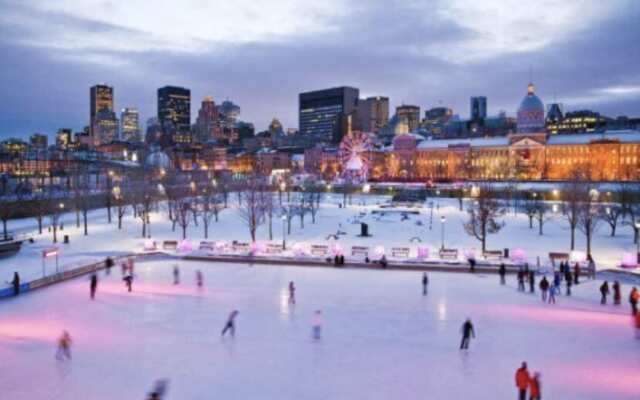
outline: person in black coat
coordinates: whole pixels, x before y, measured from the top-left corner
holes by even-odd
[[[614,305],[620,305],[621,303],[621,287],[619,282],[615,280],[612,286],[613,292],[613,297]]]
[[[112,258],[111,257],[107,257],[105,261],[106,276],[107,275],[109,275],[112,267],[114,266],[114,262]]]
[[[461,328],[462,334],[462,339],[460,347],[460,349],[468,349],[469,344],[470,340],[471,337],[475,338],[475,333],[473,325],[470,319],[467,319],[464,323]]]
[[[604,305],[606,304],[607,295],[609,294],[609,286],[607,281],[603,281],[605,282],[600,286],[601,300],[601,304]]]
[[[13,279],[12,281],[14,296],[18,296],[20,292],[20,277],[17,271],[16,272],[15,270]]]
[[[523,291],[524,293],[525,289],[524,278],[525,274],[523,270],[519,270],[517,274],[518,286],[518,291]]]
[[[529,282],[530,292],[533,293],[535,292],[535,276],[534,271],[530,271],[529,274]]]
[[[429,282],[428,276],[426,272],[423,275],[422,279],[423,295],[427,295],[428,284]]]
[[[504,263],[501,263],[499,267],[500,282],[503,286],[505,283],[506,267]]]
[[[90,282],[90,298],[93,300],[95,298],[95,294],[97,290],[97,286],[98,282],[97,274],[95,272],[91,275]]]
[[[565,279],[566,277],[566,294],[567,296],[571,296],[571,292],[572,280],[572,276],[570,271],[567,271],[566,274]]]

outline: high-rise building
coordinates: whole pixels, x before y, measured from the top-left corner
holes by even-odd
[[[141,141],[141,134],[139,120],[139,113],[137,108],[124,108],[121,110],[120,127],[120,136],[121,140],[128,142],[137,142]]]
[[[484,96],[475,96],[470,98],[470,119],[475,121],[487,118],[487,98]]]
[[[357,114],[358,129],[365,132],[371,132],[376,133],[389,122],[389,98],[387,97],[376,96],[358,100]]]
[[[396,115],[400,121],[406,121],[410,133],[418,129],[420,122],[420,107],[413,105],[404,105],[396,107]]]
[[[57,131],[56,138],[56,145],[59,149],[63,150],[67,150],[71,145],[72,143],[72,130],[67,128],[62,128]]]
[[[221,134],[221,129],[218,109],[212,97],[207,95],[202,101],[200,110],[199,110],[194,129],[194,139],[199,142],[205,143],[213,139],[218,139]]]
[[[93,131],[95,117],[101,109],[106,109],[109,111],[113,112],[114,96],[114,92],[113,87],[98,84],[91,87],[90,90],[90,134],[94,142],[99,142]]]
[[[275,136],[284,135],[284,131],[283,127],[281,123],[277,118],[273,118],[270,124],[269,125],[268,130],[272,137]]]
[[[173,143],[191,143],[190,90],[186,88],[171,86],[166,86],[158,89],[157,109],[158,115],[158,119],[164,132],[171,135]]]
[[[91,128],[92,135],[91,139],[93,146],[96,146],[104,144],[108,144],[118,139],[118,121],[115,112],[104,107],[102,107],[93,118],[93,124]]]
[[[229,129],[235,129],[239,116],[241,112],[241,108],[230,100],[226,100],[222,102],[222,104],[217,106],[217,108],[222,127]]]
[[[30,137],[30,144],[34,149],[41,150],[46,150],[48,146],[48,136],[43,134],[35,133]]]
[[[349,123],[346,123],[355,113],[359,95],[359,89],[351,87],[339,87],[328,89],[308,92],[299,94],[299,131],[301,135],[314,137],[316,139],[328,142],[338,143],[348,132]]]

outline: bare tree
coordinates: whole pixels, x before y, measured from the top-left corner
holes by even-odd
[[[624,213],[624,217],[623,224],[631,227],[634,233],[634,243],[638,243],[640,239],[640,230],[638,226],[640,223],[640,183],[635,182],[633,183],[623,183],[619,193],[619,201]]]
[[[324,194],[324,186],[318,180],[316,176],[307,180],[304,185],[305,189],[304,193],[306,206],[310,213],[312,218],[312,223],[316,224],[315,223],[317,214],[320,208],[321,201]]]
[[[8,180],[5,174],[1,176],[3,182],[0,186],[0,220],[2,220],[3,228],[3,236],[5,240],[9,239],[8,222],[11,219],[16,215],[21,208],[21,202],[24,193],[23,191],[24,187],[20,184],[12,185]]]
[[[47,185],[41,184],[32,192],[30,207],[31,212],[35,218],[38,224],[38,233],[42,235],[43,227],[43,221],[48,213],[49,209],[49,205],[47,200],[50,190],[51,185]]]
[[[538,231],[539,235],[543,235],[543,227],[546,222],[551,219],[548,215],[549,211],[549,205],[542,200],[538,200],[536,207],[535,218],[538,224]]]
[[[88,235],[88,213],[91,207],[92,192],[91,189],[89,172],[86,167],[74,169],[74,200],[77,213],[81,213],[83,221],[83,226],[84,236]]]
[[[123,182],[123,184],[114,186],[112,190],[113,194],[113,202],[115,206],[118,223],[118,230],[122,229],[122,221],[127,212],[129,206],[131,205],[132,201],[131,191],[132,189],[129,185]]]
[[[152,179],[153,175],[151,170],[143,170],[132,183],[134,189],[132,192],[132,203],[136,216],[140,219],[142,226],[142,237],[151,236],[148,234],[148,230],[150,223],[150,213],[153,205],[154,199],[157,193],[157,189]]]
[[[589,176],[583,168],[576,168],[570,172],[568,180],[563,184],[562,195],[562,212],[569,225],[571,234],[570,249],[575,250],[575,232],[579,222],[581,209],[581,205],[589,196]]]
[[[252,241],[256,242],[256,232],[259,226],[264,222],[265,218],[263,200],[263,188],[265,184],[263,178],[257,174],[253,174],[243,181],[241,186],[238,188],[239,202],[238,210],[240,217],[247,225],[249,229]]]
[[[599,205],[597,202],[597,194],[589,192],[585,199],[579,204],[578,223],[577,228],[584,233],[586,240],[586,249],[587,255],[591,255],[592,239],[594,234],[598,227],[600,220],[600,214]]]
[[[615,236],[617,227],[620,221],[624,216],[624,208],[620,204],[612,203],[601,208],[600,218],[609,225],[610,229],[610,234],[613,238]]]
[[[174,208],[173,213],[177,223],[182,229],[182,238],[186,240],[186,231],[189,225],[191,220],[192,210],[192,199],[188,197],[184,197],[177,200],[174,204]]]
[[[207,239],[211,220],[214,218],[217,223],[221,200],[221,194],[217,191],[220,186],[217,181],[213,181],[211,184],[207,183],[202,185],[201,194],[198,206],[200,214],[202,219],[205,239]]]
[[[51,225],[53,237],[53,243],[57,243],[57,232],[61,224],[61,217],[65,210],[65,206],[61,199],[66,198],[67,191],[60,189],[50,185],[46,188],[44,203],[47,205],[47,212]]]
[[[269,240],[273,240],[273,217],[275,205],[275,202],[273,197],[273,193],[266,187],[262,188],[267,190],[261,191],[262,197],[261,201],[264,208],[264,213],[265,217],[268,222],[268,228]]]
[[[482,243],[482,252],[486,252],[486,247],[487,235],[499,232],[505,224],[499,220],[504,214],[505,210],[499,200],[494,197],[492,192],[487,188],[481,188],[475,200],[470,203],[467,210],[468,214],[468,220],[464,225],[465,230],[469,235],[474,237]]]

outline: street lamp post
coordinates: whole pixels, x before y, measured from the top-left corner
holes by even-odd
[[[282,233],[283,241],[282,243],[283,251],[286,250],[286,225],[287,215],[283,215],[281,218],[283,223],[282,226]]]
[[[444,249],[445,247],[445,240],[444,242],[445,234],[445,224],[446,220],[445,216],[441,216],[440,221],[441,219],[441,249]]]

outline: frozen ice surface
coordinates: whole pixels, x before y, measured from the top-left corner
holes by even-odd
[[[152,260],[137,263],[134,292],[127,294],[118,268],[108,277],[102,271],[96,301],[90,301],[86,276],[0,303],[0,398],[16,400],[50,399],[77,400],[143,399],[155,378],[170,378],[169,399],[369,399],[515,399],[514,371],[524,359],[533,371],[541,371],[544,399],[587,399],[620,400],[640,398],[640,340],[634,339],[626,301],[621,307],[598,305],[597,281],[577,285],[574,298],[559,297],[556,306],[543,304],[537,295],[517,293],[513,276],[506,286],[500,286],[496,275],[431,273],[428,296],[422,297],[420,272],[267,266],[180,261],[182,284],[172,285],[172,260]],[[67,363],[54,360],[55,340],[65,328],[73,336],[73,359]],[[468,352],[458,351],[461,324],[467,316],[473,319],[477,333]],[[239,309],[236,338],[220,338],[220,331],[231,309]],[[323,338],[316,342],[310,337],[314,310],[323,309]],[[287,285],[292,279],[297,286],[297,305],[287,303]],[[204,272],[205,288],[200,292],[194,283],[197,268]],[[623,285],[624,295],[630,286]]]

